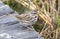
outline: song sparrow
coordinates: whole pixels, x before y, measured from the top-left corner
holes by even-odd
[[[23,22],[24,24],[24,22],[28,24],[33,24],[37,21],[38,17],[38,12],[35,10],[31,11],[30,11],[27,13],[22,14],[18,16],[19,20]]]

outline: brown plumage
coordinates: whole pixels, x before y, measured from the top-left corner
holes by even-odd
[[[32,24],[33,24],[37,21],[38,15],[37,11],[33,10],[35,11],[30,11],[27,13],[22,14],[17,17],[22,21],[27,22],[28,22]]]

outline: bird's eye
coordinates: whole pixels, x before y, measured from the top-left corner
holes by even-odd
[[[37,18],[37,16],[34,17]]]

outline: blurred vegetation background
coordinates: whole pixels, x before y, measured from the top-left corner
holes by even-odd
[[[24,12],[29,10],[29,9],[25,7],[21,4],[15,1],[10,0],[6,0],[5,2],[4,0],[4,3],[9,5],[12,9],[18,12],[19,14],[24,13]]]

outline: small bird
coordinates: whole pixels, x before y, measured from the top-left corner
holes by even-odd
[[[38,18],[38,12],[35,10],[31,11],[30,11],[26,13],[19,15],[18,17],[21,22],[25,23],[30,25],[31,23],[31,25],[35,23],[36,23],[36,22]]]

